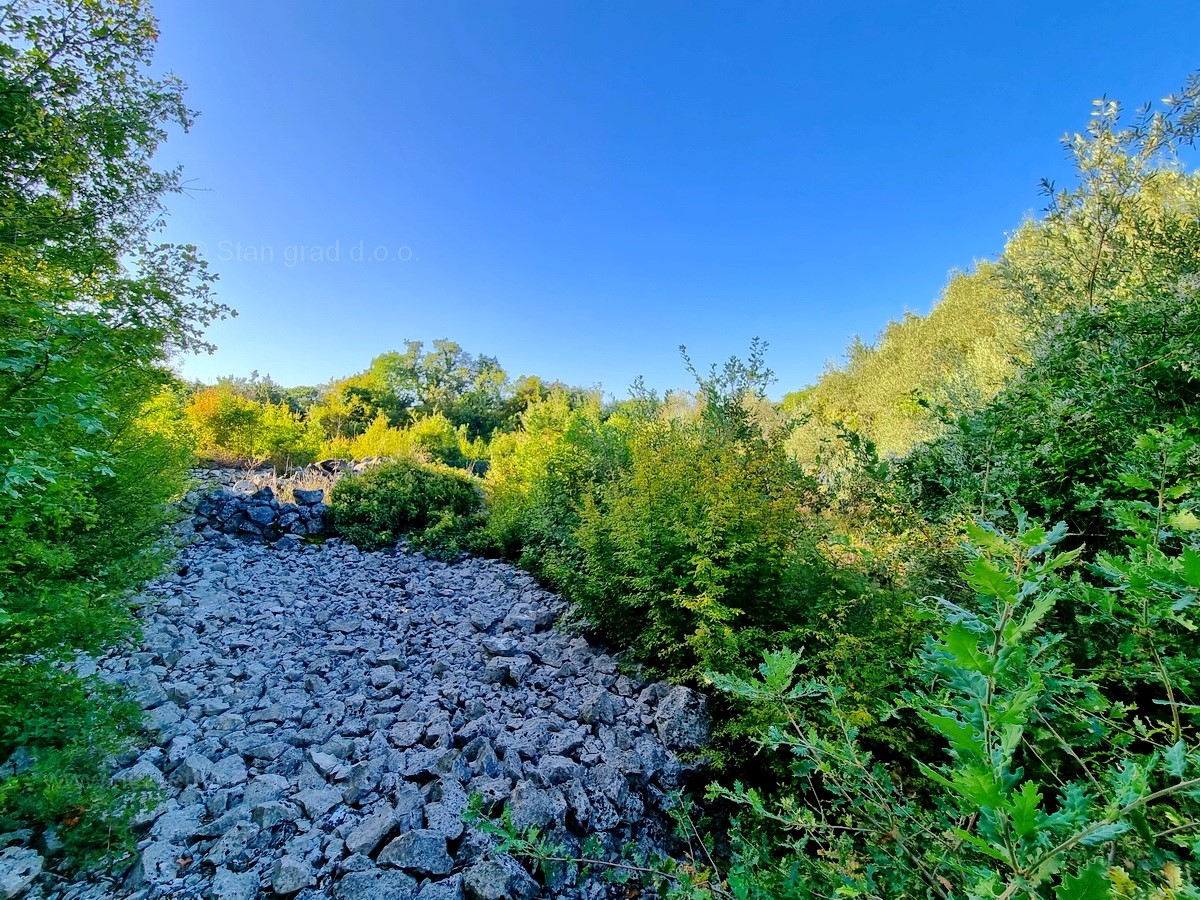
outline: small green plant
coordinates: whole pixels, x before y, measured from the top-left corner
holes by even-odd
[[[376,549],[394,544],[404,536],[415,546],[441,556],[453,557],[467,549],[471,535],[484,519],[482,493],[474,477],[446,466],[409,459],[401,459],[386,463],[354,476],[343,478],[333,488],[330,499],[330,516],[335,531],[360,547]]]

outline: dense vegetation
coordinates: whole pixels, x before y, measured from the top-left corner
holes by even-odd
[[[718,857],[669,880],[680,894],[773,898],[822,896],[1059,897],[1193,896],[1191,869],[1200,836],[1200,759],[1195,748],[1199,655],[1191,616],[1200,584],[1197,304],[1200,300],[1200,179],[1175,157],[1195,136],[1200,82],[1193,79],[1180,97],[1124,126],[1115,103],[1098,103],[1088,132],[1069,139],[1079,180],[1050,196],[1048,215],[1023,225],[998,259],[954,276],[933,312],[892,323],[873,346],[858,342],[816,385],[772,405],[761,347],[695,378],[695,392],[659,397],[641,390],[620,404],[555,390],[524,405],[518,429],[492,432],[487,445],[487,517],[468,544],[516,559],[562,591],[585,621],[653,672],[719,689],[716,799],[741,810]],[[754,766],[746,766],[745,736],[762,746]]]
[[[30,2],[6,3],[0,13],[0,498],[0,761],[0,831],[30,825],[52,830],[82,860],[126,849],[121,813],[139,803],[140,785],[111,786],[103,762],[130,743],[137,709],[93,677],[79,678],[68,666],[77,651],[100,651],[132,630],[126,594],[162,565],[166,502],[181,491],[192,451],[177,438],[178,412],[159,395],[174,379],[166,361],[173,351],[201,348],[200,331],[222,309],[209,298],[206,270],[189,248],[154,244],[163,196],[178,187],[178,173],[155,171],[150,161],[168,126],[190,122],[177,80],[147,75],[155,23],[137,4],[102,1],[59,7]]]
[[[223,464],[298,466],[323,458],[354,458],[422,456],[462,468],[485,458],[488,438],[518,428],[520,415],[531,402],[545,399],[553,389],[578,397],[587,392],[525,376],[513,382],[495,358],[470,354],[453,341],[439,339],[427,351],[422,341],[407,341],[405,353],[389,352],[376,357],[365,371],[319,387],[283,388],[268,376],[228,377],[211,386],[196,382],[186,387],[185,418],[202,456]]]
[[[74,671],[76,653],[102,651],[133,631],[128,596],[168,556],[169,501],[182,491],[193,452],[216,462],[299,466],[325,456],[390,460],[339,482],[330,498],[334,527],[368,548],[406,539],[444,557],[472,551],[511,558],[563,593],[580,621],[649,673],[712,688],[717,722],[710,803],[720,840],[667,882],[686,897],[1195,897],[1193,869],[1200,848],[1199,661],[1193,616],[1200,585],[1200,177],[1179,159],[1200,129],[1200,80],[1127,126],[1115,103],[1099,102],[1087,131],[1068,140],[1078,177],[1066,190],[1048,187],[1048,214],[1021,226],[998,257],[953,276],[930,315],[905,315],[870,345],[860,341],[814,385],[772,404],[764,344],[705,372],[683,357],[694,387],[662,396],[637,386],[626,401],[530,376],[513,380],[498,362],[444,339],[377,356],[363,372],[319,387],[286,388],[258,375],[205,385],[177,382],[167,365],[173,352],[203,348],[202,327],[225,310],[209,297],[210,276],[190,248],[154,245],[163,198],[178,186],[178,173],[155,171],[150,160],[167,127],[190,122],[178,82],[147,75],[155,23],[139,3],[104,0],[65,7],[20,1],[0,13],[0,473],[0,828],[53,829],[82,862],[128,848],[127,814],[146,798],[143,785],[110,785],[103,764],[131,741],[138,714],[115,690]]]

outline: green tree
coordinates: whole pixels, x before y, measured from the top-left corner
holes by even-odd
[[[954,274],[930,313],[923,316],[910,313],[888,325],[872,345],[856,339],[846,351],[844,364],[829,366],[816,385],[785,397],[783,407],[802,419],[789,440],[789,448],[809,466],[820,453],[820,444],[843,430],[853,431],[872,443],[884,455],[902,455],[940,434],[956,416],[977,410],[995,395],[1015,371],[1024,341],[1023,326],[995,263],[981,262],[970,272]]]
[[[411,410],[411,415],[445,415],[455,426],[466,425],[471,438],[489,436],[511,418],[510,398],[512,393],[507,373],[493,356],[473,356],[455,342],[439,338],[428,351],[422,341],[406,341],[405,353],[391,352],[383,354],[373,360],[367,374],[391,398],[397,409]]]
[[[1195,419],[1200,313],[1200,176],[1181,170],[1175,152],[1196,135],[1200,80],[1192,79],[1183,93],[1158,112],[1142,111],[1132,125],[1123,125],[1117,103],[1098,101],[1088,132],[1067,138],[1079,178],[1072,187],[1054,192],[1047,218],[1025,226],[1008,245],[999,270],[1030,326],[1029,361],[988,405],[963,415],[935,441],[914,454],[908,465],[928,511],[936,515],[1003,515],[1003,498],[1016,497],[1038,516],[1062,518],[1097,549],[1108,533],[1102,501],[1107,480],[1121,456],[1147,428]]]
[[[152,158],[168,127],[190,124],[179,81],[148,72],[157,27],[145,3],[102,0],[65,4],[15,0],[0,7],[0,494],[0,719],[0,754],[16,773],[0,781],[0,828],[54,826],[79,859],[125,849],[120,813],[131,795],[109,784],[102,763],[129,740],[136,712],[95,679],[78,679],[65,665],[77,650],[98,651],[131,628],[126,593],[162,563],[161,530],[168,517],[166,501],[182,490],[189,453],[154,401],[173,378],[165,363],[173,351],[203,349],[203,326],[226,310],[209,295],[210,277],[192,248],[154,243],[165,196],[179,187],[179,172],[155,170]]]

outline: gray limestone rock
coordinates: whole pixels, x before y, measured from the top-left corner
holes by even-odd
[[[709,723],[706,698],[699,693],[683,686],[676,686],[660,702],[655,714],[655,725],[660,738],[667,749],[683,751],[701,749],[709,740]]]
[[[153,841],[142,849],[126,880],[126,886],[129,890],[134,891],[170,882],[178,873],[178,861],[181,854],[180,848],[165,841]]]
[[[352,854],[357,853],[368,855],[374,852],[397,826],[397,812],[393,807],[387,806],[362,820],[347,836],[345,840],[346,849]]]
[[[328,778],[342,765],[341,760],[331,754],[312,749],[308,751],[308,757],[313,766],[323,777]]]
[[[474,864],[465,871],[463,879],[464,896],[470,900],[531,900],[539,893],[537,884],[520,867],[513,863],[506,865],[496,860],[488,860]]]
[[[212,772],[212,763],[206,758],[198,754],[189,754],[175,769],[171,774],[170,779],[172,783],[180,787],[185,787],[189,785],[196,785],[201,786],[210,780]]]
[[[256,805],[251,812],[251,820],[262,829],[270,830],[283,823],[295,821],[299,816],[299,812],[293,804],[280,801],[269,801]]]
[[[416,897],[419,885],[416,880],[400,871],[372,868],[344,875],[334,886],[332,894],[335,900],[412,900]]]
[[[257,874],[253,871],[243,872],[235,872],[225,868],[218,868],[215,872],[209,894],[210,900],[254,900],[258,895],[259,879]]]
[[[241,757],[236,755],[231,755],[221,759],[212,765],[209,777],[212,783],[222,787],[240,786],[247,782],[248,774],[246,766]]]
[[[285,855],[275,861],[271,871],[271,887],[276,894],[287,896],[295,893],[309,886],[312,881],[312,873],[311,868],[304,860]]]
[[[340,792],[334,789],[308,789],[297,794],[295,798],[310,819],[315,819],[319,818],[327,813],[342,801],[342,796]]]
[[[336,539],[283,554],[263,540],[323,530],[323,502],[283,504],[251,487],[202,497],[195,527],[204,538],[182,549],[173,574],[148,584],[137,606],[146,644],[88,662],[101,677],[130,684],[148,710],[149,749],[119,758],[115,781],[146,778],[162,786],[166,802],[141,820],[150,829],[125,883],[100,887],[35,875],[31,894],[46,900],[156,900],[293,896],[300,900],[449,900],[533,897],[539,888],[519,863],[498,853],[496,839],[462,822],[469,794],[482,796],[484,813],[495,818],[508,809],[518,827],[538,826],[569,850],[591,832],[613,853],[626,844],[660,851],[669,828],[667,795],[695,768],[680,764],[671,750],[700,747],[707,730],[701,697],[617,674],[614,658],[596,652],[585,640],[550,629],[564,604],[507,563],[472,558],[447,566],[406,550],[368,554]],[[609,896],[598,875],[566,866],[549,874],[544,892],[562,900],[600,900]]]
[[[216,866],[222,866],[232,863],[238,863],[244,861],[249,853],[249,844],[259,835],[260,827],[250,822],[239,822],[233,826],[220,837],[205,857],[207,862]]]
[[[183,844],[199,833],[201,819],[205,812],[205,808],[197,803],[184,807],[167,808],[156,820],[150,830],[150,837],[169,843]]]
[[[441,881],[424,883],[420,891],[419,900],[463,900],[463,893],[462,878],[459,874]]]
[[[418,829],[401,835],[389,843],[380,854],[378,860],[379,864],[394,866],[419,875],[444,875],[450,873],[452,861],[447,851],[446,839],[444,835],[428,829]]]
[[[566,816],[567,804],[562,794],[557,790],[540,788],[530,782],[521,782],[515,789],[510,798],[508,807],[514,828],[520,832],[532,827],[543,829],[551,823],[561,823]]]
[[[113,776],[114,782],[148,779],[160,787],[166,787],[166,780],[161,770],[150,761],[144,759],[127,769],[122,770]]]
[[[9,847],[0,851],[0,900],[12,900],[25,894],[40,874],[43,867],[43,858],[34,850],[29,848]]]

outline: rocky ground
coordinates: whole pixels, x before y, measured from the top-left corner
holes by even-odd
[[[274,896],[365,900],[625,897],[627,893],[568,864],[549,878],[496,851],[496,840],[462,821],[470,796],[479,795],[491,816],[507,809],[515,827],[539,826],[552,842],[576,852],[584,836],[595,834],[614,860],[629,841],[645,850],[666,846],[669,795],[689,774],[674,752],[696,748],[706,737],[702,698],[685,689],[641,684],[618,672],[614,659],[554,626],[563,604],[521,571],[496,561],[474,560],[448,565],[403,552],[367,554],[341,542],[274,546],[213,534],[183,550],[174,575],[148,586],[143,599],[144,646],[100,661],[103,676],[128,683],[147,710],[152,746],[123,764],[116,778],[148,777],[163,786],[167,802],[146,817],[138,861],[117,879],[67,883],[45,873],[29,894],[57,900],[192,898],[239,900]]]

